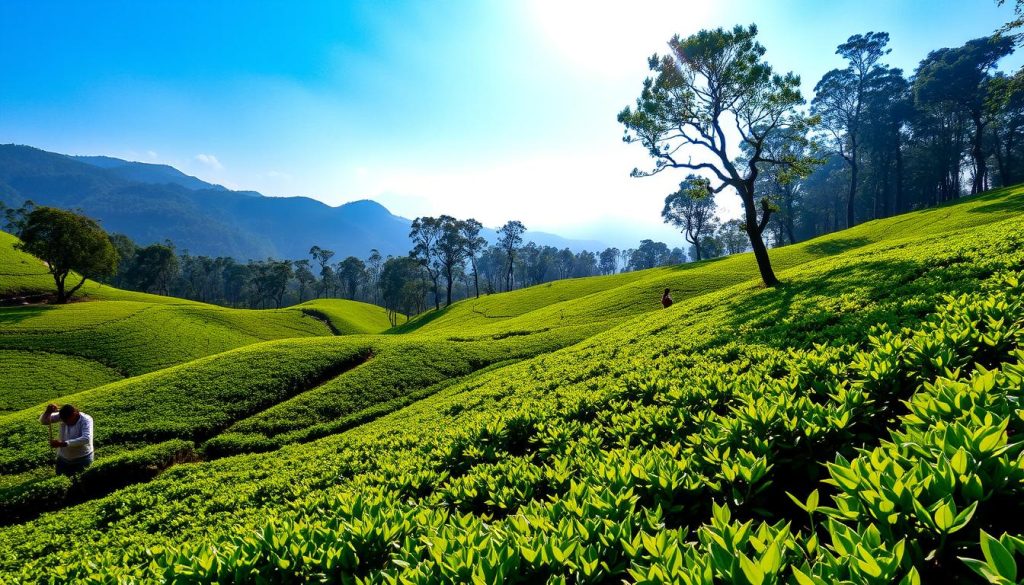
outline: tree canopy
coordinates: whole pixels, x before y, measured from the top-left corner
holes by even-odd
[[[38,207],[29,213],[20,232],[22,242],[18,244],[19,248],[43,260],[54,279],[58,303],[66,303],[82,286],[88,278],[98,279],[112,274],[117,270],[118,255],[107,234],[93,219],[69,211],[48,207]],[[73,271],[80,276],[79,282],[68,289],[65,281]]]
[[[764,166],[785,166],[809,173],[807,160],[799,158],[772,159],[765,151],[766,142],[774,135],[797,136],[814,121],[797,109],[804,101],[799,88],[801,79],[792,73],[778,75],[763,58],[766,49],[756,41],[757,27],[752,25],[726,29],[703,30],[688,37],[675,36],[669,42],[670,54],[650,57],[648,65],[654,76],[646,79],[634,110],[627,107],[617,117],[625,127],[624,141],[643,145],[654,160],[654,168],[644,171],[634,168],[632,176],[648,176],[670,168],[706,173],[712,180],[711,190],[714,194],[731,187],[740,197],[744,206],[745,225],[763,282],[773,287],[777,282],[762,235],[775,208],[767,197],[759,197],[755,187],[757,176]],[[728,141],[733,134],[737,135],[744,153],[742,160],[738,159]]]

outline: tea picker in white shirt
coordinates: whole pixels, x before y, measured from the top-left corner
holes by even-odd
[[[40,422],[45,425],[51,425],[56,422],[61,422],[59,438],[53,440],[51,431],[50,446],[57,449],[56,466],[56,474],[61,475],[72,475],[83,470],[93,462],[93,418],[67,403],[58,409],[57,405],[49,403],[40,418]]]

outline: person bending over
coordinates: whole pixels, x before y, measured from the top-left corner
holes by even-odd
[[[49,425],[59,421],[61,423],[59,439],[50,439],[50,445],[57,449],[56,466],[56,474],[61,475],[72,475],[83,470],[93,462],[93,418],[67,403],[58,409],[56,404],[48,404],[40,418],[40,422],[45,425]]]
[[[664,308],[668,308],[674,303],[670,295],[670,288],[665,288],[661,301]]]

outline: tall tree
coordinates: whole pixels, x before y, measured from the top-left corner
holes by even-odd
[[[310,268],[310,260],[306,259],[294,261],[294,268],[295,276],[298,286],[298,302],[301,303],[304,301],[304,296],[306,291],[311,285],[315,283],[316,279]]]
[[[646,79],[635,109],[625,108],[617,117],[626,129],[624,140],[629,143],[637,142],[646,147],[655,164],[653,170],[634,169],[632,176],[648,176],[670,168],[708,172],[718,184],[712,190],[715,194],[727,188],[733,188],[742,200],[746,220],[745,225],[763,282],[769,287],[778,284],[762,235],[774,210],[768,198],[758,198],[755,187],[757,176],[764,165],[779,165],[806,173],[807,160],[795,159],[776,160],[764,156],[765,142],[776,133],[791,133],[792,129],[805,127],[811,122],[796,108],[804,103],[799,87],[799,77],[791,73],[779,76],[763,58],[765,48],[756,41],[757,27],[738,26],[729,31],[722,29],[704,30],[685,38],[674,36],[669,43],[671,54],[660,57],[655,55],[648,62],[655,77]],[[729,147],[726,125],[733,126],[741,144],[750,154],[741,162],[734,158],[735,149]],[[706,155],[705,159],[696,162],[691,156],[696,152]]]
[[[471,218],[462,222],[461,227],[461,234],[464,244],[467,258],[469,259],[473,272],[473,279],[476,299],[480,296],[479,284],[478,257],[487,245],[486,239],[479,235],[483,225],[475,219]]]
[[[846,42],[838,46],[836,53],[848,60],[847,69],[834,69],[825,74],[815,87],[815,97],[812,103],[812,112],[821,118],[822,126],[830,136],[834,149],[850,166],[851,174],[846,213],[847,227],[853,227],[855,220],[855,206],[860,170],[860,144],[865,98],[870,78],[880,66],[877,62],[891,50],[886,48],[889,41],[888,33],[880,32],[852,35]]]
[[[435,254],[438,263],[446,278],[446,306],[450,306],[452,302],[452,290],[457,273],[462,269],[469,254],[468,246],[469,242],[465,239],[464,222],[447,215],[442,215],[438,218],[439,224],[439,234],[435,243]]]
[[[169,295],[172,282],[177,277],[179,269],[179,262],[173,248],[166,244],[152,244],[138,250],[128,271],[124,276],[125,281],[134,289],[164,295]]]
[[[498,232],[498,245],[503,251],[505,256],[506,266],[505,278],[506,282],[506,291],[512,290],[513,283],[514,266],[516,253],[523,241],[523,235],[526,229],[520,221],[514,220],[509,220]]]
[[[1002,36],[975,38],[959,48],[946,48],[932,51],[920,65],[915,75],[914,86],[915,99],[921,102],[946,104],[961,112],[972,123],[971,144],[971,156],[974,168],[971,193],[976,194],[986,189],[988,182],[987,154],[984,141],[989,120],[986,107],[990,72],[999,60],[1013,52],[1013,39]]]
[[[722,243],[726,254],[736,254],[746,251],[748,244],[743,225],[743,220],[739,219],[733,219],[723,223],[719,228],[717,234],[718,238]]]
[[[398,316],[404,313],[408,319],[409,315],[422,310],[423,306],[423,298],[426,293],[425,271],[420,261],[410,257],[387,258],[382,267],[380,281],[382,300],[390,321],[393,326],[397,324]]]
[[[617,270],[619,262],[619,249],[610,246],[600,253],[599,266],[602,274],[614,274]]]
[[[441,235],[441,222],[438,218],[428,217],[419,217],[413,220],[409,236],[415,246],[409,256],[419,261],[427,272],[432,283],[435,309],[440,309],[439,283],[440,271],[437,254],[437,242]]]
[[[365,262],[367,269],[367,274],[371,293],[370,300],[374,303],[379,303],[380,288],[380,276],[384,260],[378,249],[371,249],[370,254]]]
[[[43,260],[55,282],[58,303],[66,303],[84,284],[89,277],[95,279],[113,274],[117,267],[118,259],[117,254],[106,232],[92,219],[72,212],[50,207],[39,207],[30,212],[21,231],[21,242],[15,246]],[[69,289],[65,286],[67,279],[74,270],[80,277],[80,281]]]
[[[333,277],[333,270],[329,267],[329,262],[336,252],[330,250],[321,248],[315,244],[310,250],[309,253],[312,257],[318,263],[320,267],[321,285],[317,294],[318,299],[322,294],[326,295],[330,282]]]
[[[337,269],[337,276],[347,295],[347,298],[354,300],[359,286],[366,276],[366,267],[363,261],[353,256],[349,256],[339,263]]]
[[[265,281],[264,286],[267,296],[273,300],[276,308],[281,308],[284,296],[288,288],[288,283],[294,275],[291,260],[276,261],[268,258],[267,263],[267,269],[263,277]]]
[[[713,193],[711,192],[710,181],[705,178],[691,174],[680,185],[679,190],[667,196],[661,213],[664,221],[680,229],[684,234],[684,239],[694,247],[696,261],[702,260],[702,240],[707,236],[713,234],[716,228],[715,214],[716,206]]]
[[[653,268],[667,264],[671,254],[670,250],[666,244],[662,242],[656,242],[650,239],[643,239],[635,250],[631,250],[630,267],[633,270],[641,270]]]

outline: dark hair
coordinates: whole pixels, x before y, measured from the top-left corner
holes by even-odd
[[[665,295],[669,294],[670,290],[669,288],[666,288],[664,292]]]
[[[76,408],[69,404],[65,404],[60,408],[59,413],[59,417],[62,421],[66,421],[76,414],[78,412]]]

